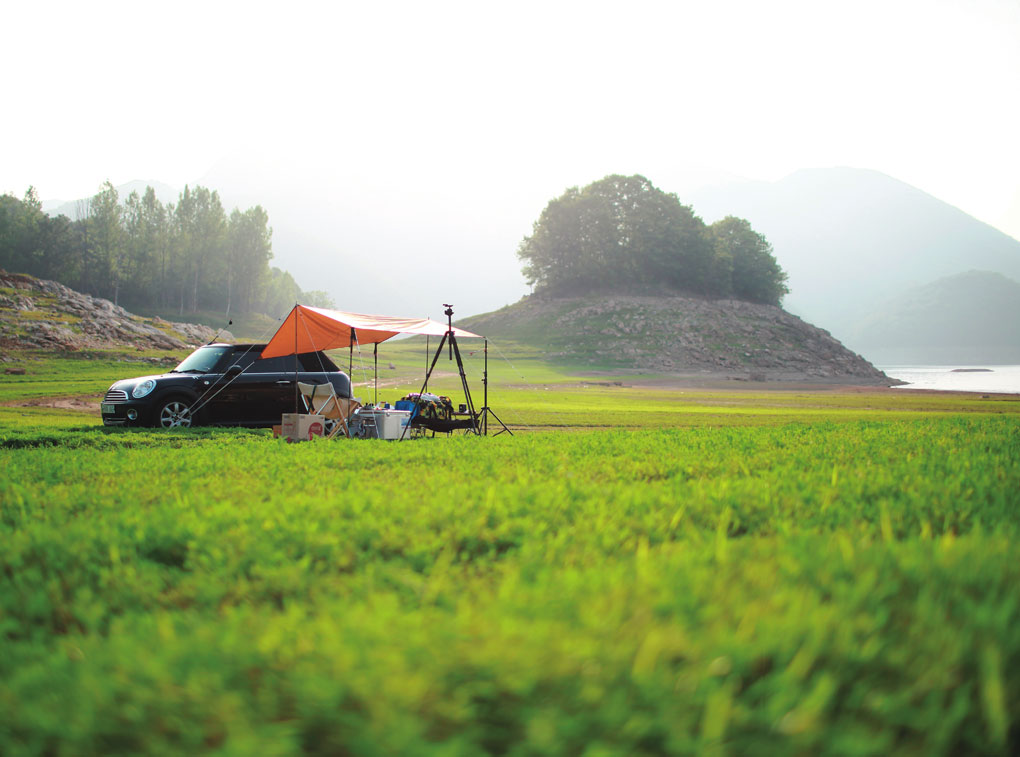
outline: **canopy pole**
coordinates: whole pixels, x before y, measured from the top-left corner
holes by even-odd
[[[294,352],[294,414],[300,413],[299,406],[298,369],[298,304],[296,302],[293,310],[294,320],[294,343],[295,347]]]
[[[349,377],[353,385],[353,345],[356,339],[355,328],[350,326],[349,349]]]
[[[513,433],[488,405],[488,341],[486,336],[484,343],[483,383],[484,391],[483,406],[480,412],[481,430],[481,434],[487,436],[488,434],[488,418],[490,413],[502,427],[502,431],[496,432],[496,436],[505,432],[513,436]]]
[[[487,357],[488,353],[487,346],[487,336],[484,340],[483,377],[483,416],[482,420],[483,426],[483,434],[487,436],[487,430],[488,390],[487,363]]]
[[[375,387],[373,404],[378,405],[378,344],[377,341],[374,345],[374,381]]]

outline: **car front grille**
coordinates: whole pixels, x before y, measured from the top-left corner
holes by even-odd
[[[123,390],[118,390],[110,389],[105,396],[104,401],[109,402],[126,402],[128,398],[127,392]]]

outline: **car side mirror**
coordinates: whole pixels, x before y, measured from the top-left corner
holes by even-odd
[[[237,364],[235,364],[228,367],[225,373],[225,378],[233,378],[241,374],[243,370],[241,366]]]

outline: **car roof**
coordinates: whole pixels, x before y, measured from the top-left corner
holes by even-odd
[[[201,346],[210,347],[230,347],[235,349],[242,349],[246,350],[255,349],[264,349],[266,345],[264,344],[241,344],[219,343],[211,343]]]
[[[242,344],[216,343],[211,343],[202,346],[207,347],[228,347],[233,348],[235,352],[240,351],[263,350],[268,345],[264,344],[252,344],[248,343]],[[313,354],[317,352],[324,352],[321,350],[311,350],[311,351],[299,354]]]

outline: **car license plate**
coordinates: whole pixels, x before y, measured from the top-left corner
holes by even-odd
[[[110,403],[101,403],[101,414],[111,414],[115,413],[115,406]]]

